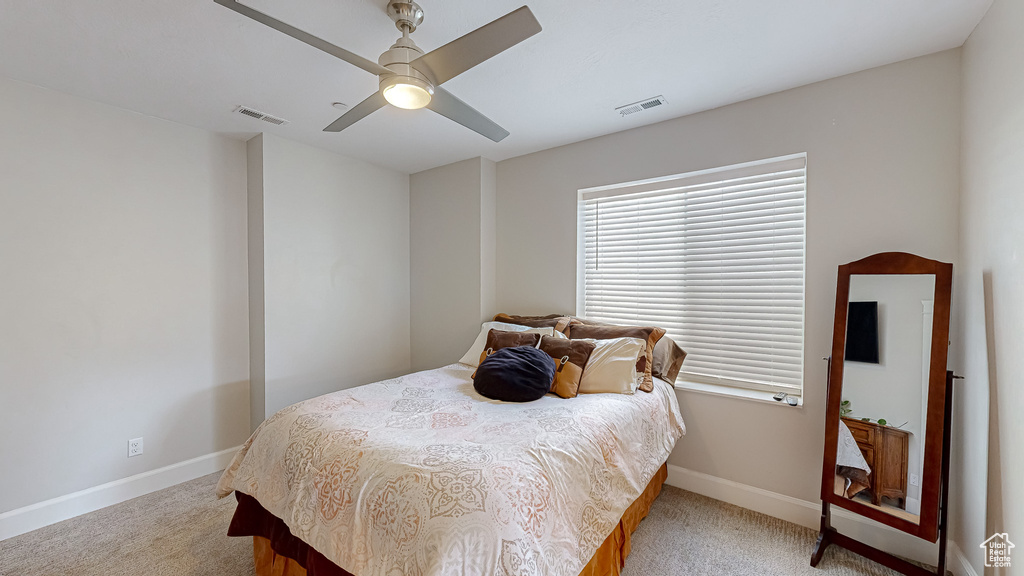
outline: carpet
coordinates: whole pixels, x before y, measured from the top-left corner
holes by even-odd
[[[899,575],[895,571],[836,546],[829,546],[817,569],[809,566],[809,559],[817,537],[817,531],[677,488],[665,485],[648,516],[633,534],[633,545],[622,576],[673,575],[701,576],[722,575],[753,576],[868,576]]]
[[[213,493],[219,474],[213,474],[0,542],[0,576],[249,576],[253,575],[251,539],[230,538],[225,535],[235,504],[233,497],[217,501]],[[794,575],[835,576],[888,576],[896,573],[838,547],[830,547],[817,570],[807,564],[816,536],[816,531],[666,485],[633,537],[633,547],[622,576],[689,575],[787,576]]]
[[[0,576],[250,576],[254,575],[251,539],[226,537],[226,532],[235,504],[233,497],[217,501],[214,490],[221,473],[215,473],[0,542]]]

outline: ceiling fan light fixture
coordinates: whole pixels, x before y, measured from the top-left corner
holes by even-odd
[[[495,142],[499,142],[509,135],[507,131],[439,86],[539,32],[543,29],[528,7],[523,6],[428,53],[419,48],[410,36],[423,21],[423,9],[413,0],[388,0],[387,12],[403,35],[374,62],[294,27],[235,0],[213,0],[220,5],[379,77],[379,89],[324,128],[324,132],[339,132],[388,104],[405,109],[416,109],[425,107]]]
[[[423,108],[429,104],[434,91],[432,86],[428,82],[409,76],[393,76],[383,83],[381,88],[383,97],[392,105],[400,108],[413,110]]]

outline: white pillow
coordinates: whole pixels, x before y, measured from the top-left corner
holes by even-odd
[[[545,328],[532,328],[525,326],[500,322],[491,321],[482,323],[480,332],[472,346],[463,357],[458,361],[460,363],[475,367],[479,365],[480,356],[484,350],[488,333],[492,329],[517,332],[535,333],[548,336],[553,336],[553,328],[549,327]]]
[[[610,393],[633,394],[638,386],[642,374],[637,375],[636,364],[640,356],[646,353],[646,342],[638,338],[623,337],[614,339],[602,340],[585,339],[596,345],[584,369],[578,393]]]

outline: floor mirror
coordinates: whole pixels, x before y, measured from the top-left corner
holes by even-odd
[[[839,545],[907,575],[935,574],[915,564],[841,534],[831,526],[831,506],[837,506],[932,542],[939,540],[938,574],[945,574],[946,513],[952,373],[947,371],[952,265],[906,253],[893,252],[878,254],[839,266],[832,350],[829,360],[825,439],[821,487],[822,510],[821,529],[810,563],[817,567],[827,546]]]

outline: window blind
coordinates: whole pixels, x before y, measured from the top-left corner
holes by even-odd
[[[658,179],[579,191],[578,315],[606,322],[661,326],[688,354],[679,377],[684,380],[800,395],[803,386],[803,354],[806,159],[804,154]]]

